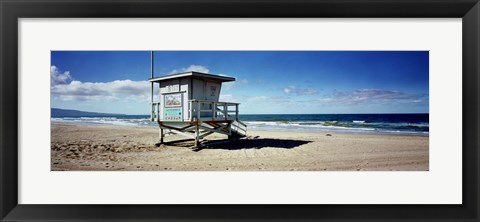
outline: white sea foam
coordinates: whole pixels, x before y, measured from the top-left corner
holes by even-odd
[[[128,126],[147,126],[151,124],[151,122],[147,119],[121,119],[114,117],[65,117],[63,118],[51,118],[52,123],[53,122],[71,123],[82,124],[100,124],[107,125]]]
[[[377,129],[372,128],[358,127],[355,128],[343,126],[325,125],[324,126],[325,122],[321,121],[315,122],[275,122],[253,121],[249,121],[245,122],[249,129],[256,130],[268,130],[289,131],[312,132],[334,132],[357,133],[364,133],[367,131],[373,132]]]
[[[352,121],[352,122],[357,124],[361,124],[366,122],[365,121],[355,120]]]
[[[429,136],[428,132],[411,130],[409,127],[426,127],[428,131],[428,123],[373,123],[357,120],[351,122],[325,121],[294,121],[290,122],[286,121],[244,121],[247,125],[249,130],[282,131],[313,132],[353,133],[382,134],[388,134],[425,135]],[[156,126],[156,122],[150,122],[150,119],[146,118],[128,118],[106,117],[70,117],[56,118],[51,118],[52,122],[70,123],[81,124],[128,126],[144,126],[152,127]],[[402,127],[407,127],[406,129],[402,129]]]
[[[400,123],[396,124],[388,123],[365,123],[365,121],[358,121],[349,124],[348,122],[326,121],[313,121],[293,122],[255,121],[246,121],[249,130],[255,130],[293,131],[304,132],[332,132],[341,133],[384,134],[394,134],[417,135],[427,135],[430,133],[422,131],[396,130],[391,130],[387,128],[382,128],[379,126],[405,126],[424,127],[428,127],[428,124],[420,124]]]

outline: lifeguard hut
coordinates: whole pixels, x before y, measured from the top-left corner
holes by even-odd
[[[190,71],[158,77],[153,77],[149,79],[152,85],[152,100],[151,121],[157,121],[159,128],[160,144],[164,143],[164,131],[168,130],[170,132],[184,136],[195,140],[195,147],[202,147],[201,140],[212,133],[216,133],[228,135],[228,141],[240,138],[246,136],[246,125],[239,120],[239,103],[225,102],[219,101],[222,83],[236,80],[232,77]],[[154,93],[153,88],[154,83],[159,85],[159,102],[153,102]]]

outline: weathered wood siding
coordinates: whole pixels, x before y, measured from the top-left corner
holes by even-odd
[[[221,83],[218,82],[206,81],[205,86],[205,100],[212,101],[219,101],[219,96],[221,87]]]
[[[194,78],[193,80],[192,95],[192,99],[201,100],[215,101],[219,101],[219,96],[221,88],[221,83],[216,81],[205,79],[200,79]]]

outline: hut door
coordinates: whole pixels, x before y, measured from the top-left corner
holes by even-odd
[[[193,87],[192,97],[190,98],[197,100],[204,100],[204,81],[202,80],[197,79],[193,79]]]

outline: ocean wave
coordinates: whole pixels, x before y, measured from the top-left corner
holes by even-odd
[[[429,125],[424,123],[387,123],[383,122],[373,123],[369,123],[365,121],[295,121],[289,122],[281,121],[283,122],[267,121],[245,121],[249,129],[258,130],[275,130],[288,131],[331,132],[360,133],[390,134],[412,134],[423,135],[428,134],[429,129]]]
[[[149,119],[130,119],[111,117],[64,117],[60,118],[51,118],[51,121],[56,122],[68,123],[85,124],[100,124],[107,125],[128,126],[144,126],[153,125],[153,123],[151,123]]]
[[[363,120],[347,120],[343,121],[337,120],[333,120],[295,121],[258,121],[254,120],[244,121],[250,130],[267,130],[290,131],[315,132],[329,132],[352,133],[388,134],[429,135],[429,123],[423,122],[374,122],[370,120]],[[151,122],[148,116],[128,116],[126,117],[52,117],[50,121],[55,122],[82,124],[98,124],[124,126],[156,126],[156,122]]]

